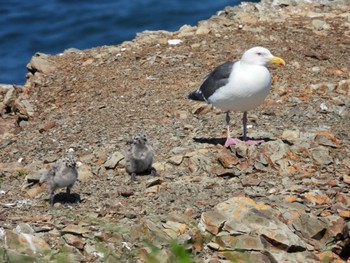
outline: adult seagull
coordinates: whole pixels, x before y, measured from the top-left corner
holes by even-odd
[[[285,61],[281,58],[272,55],[270,51],[263,47],[254,47],[244,52],[242,59],[236,62],[227,62],[219,66],[207,76],[202,85],[195,91],[189,94],[189,99],[196,100],[204,100],[218,108],[226,111],[227,139],[225,143],[225,148],[233,144],[237,144],[243,142],[239,139],[230,137],[230,111],[243,111],[243,141],[247,144],[260,144],[263,140],[247,140],[247,111],[255,108],[262,104],[269,92],[272,80],[271,75],[267,67],[270,62],[279,65],[285,65]]]

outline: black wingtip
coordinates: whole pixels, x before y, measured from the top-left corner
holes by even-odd
[[[205,100],[201,91],[199,90],[195,90],[197,91],[192,92],[188,95],[188,99],[201,101],[205,101]]]

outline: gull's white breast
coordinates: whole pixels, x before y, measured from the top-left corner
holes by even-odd
[[[262,104],[269,92],[271,84],[271,74],[265,66],[247,64],[240,62],[235,63],[227,84],[217,90],[208,98],[208,102],[225,111],[247,111],[255,108]]]

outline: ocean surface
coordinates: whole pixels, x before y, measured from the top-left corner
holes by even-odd
[[[239,4],[242,0],[171,0],[167,1],[153,0],[47,0],[34,0],[30,1],[20,0],[0,0],[0,84],[16,84],[21,85],[25,84],[26,65],[37,51],[49,54],[58,54],[69,48],[86,49],[104,45],[115,45],[127,40],[131,40],[135,37],[137,32],[141,32],[145,30],[160,30],[177,31],[183,24],[197,25],[198,21],[207,19],[226,6],[233,6]]]

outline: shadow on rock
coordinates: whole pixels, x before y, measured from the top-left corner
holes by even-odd
[[[226,141],[226,138],[193,138],[193,141],[199,143],[204,143],[216,145],[219,144],[224,145]],[[274,141],[277,139],[266,138],[268,137],[260,138],[250,138],[250,137],[246,139],[249,140],[262,140],[265,142]],[[291,145],[293,144],[285,140],[282,141],[287,144]],[[239,137],[238,139],[243,140],[243,137]]]
[[[75,193],[71,194],[67,194],[67,193],[62,192],[60,193],[59,193],[54,196],[53,203],[65,203],[76,204],[80,202],[81,200],[80,195]]]

